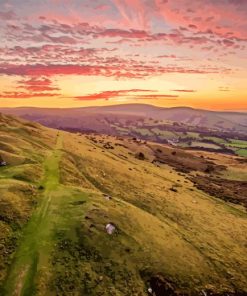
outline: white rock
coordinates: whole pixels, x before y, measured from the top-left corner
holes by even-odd
[[[108,234],[112,235],[116,230],[116,228],[113,224],[109,223],[106,225],[106,230]]]

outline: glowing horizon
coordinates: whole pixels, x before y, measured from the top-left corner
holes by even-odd
[[[186,106],[197,108],[215,110],[247,111],[247,87],[246,83],[247,71],[247,1],[239,0],[222,0],[218,1],[208,0],[99,0],[95,1],[85,0],[56,0],[44,1],[38,0],[21,3],[17,0],[3,0],[0,4],[0,31],[2,43],[0,47],[1,56],[0,65],[0,107],[32,106],[37,107],[74,107],[97,106],[128,103],[142,103],[165,107]]]

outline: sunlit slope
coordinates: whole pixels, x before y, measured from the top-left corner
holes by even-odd
[[[217,289],[225,287],[235,286],[237,281],[240,288],[246,286],[245,268],[247,263],[245,258],[246,222],[246,216],[242,207],[236,208],[232,205],[213,198],[200,191],[196,190],[184,174],[178,173],[169,167],[158,167],[149,162],[136,159],[135,154],[135,149],[141,149],[147,157],[152,157],[148,147],[136,148],[130,143],[128,149],[120,145],[121,141],[117,141],[109,137],[106,142],[110,141],[114,149],[104,149],[102,137],[95,137],[96,140],[90,142],[84,137],[69,134],[65,134],[64,148],[67,152],[63,154],[62,170],[64,178],[63,182],[87,187],[89,182],[96,188],[99,195],[95,195],[93,203],[86,203],[84,218],[81,222],[80,234],[89,246],[90,250],[104,254],[106,262],[113,260],[117,266],[113,273],[117,278],[119,266],[123,265],[131,271],[135,270],[137,279],[140,274],[155,274],[160,272],[179,285],[190,288],[200,287],[211,285]],[[114,223],[119,227],[120,235],[113,239],[105,234],[104,227],[109,221]],[[108,201],[102,196],[102,192],[112,195],[113,199]],[[98,274],[97,268],[92,274],[92,280]],[[171,191],[174,186],[177,192]],[[120,285],[121,281],[117,281],[116,285]]]
[[[147,289],[150,285],[150,280],[159,278],[163,286],[170,286],[170,296],[175,290],[179,293],[193,293],[198,296],[203,291],[211,291],[221,293],[225,291],[246,292],[246,238],[247,228],[246,213],[243,207],[234,205],[212,197],[194,187],[186,174],[175,171],[171,166],[165,165],[158,166],[152,163],[153,153],[149,145],[140,145],[133,142],[114,138],[97,136],[91,137],[60,132],[10,117],[1,116],[0,127],[1,156],[9,164],[5,167],[0,167],[0,223],[1,231],[0,238],[3,246],[0,250],[2,295],[147,295]],[[112,236],[107,233],[104,227],[109,223],[115,224],[117,230]],[[138,159],[141,151],[145,160]]]

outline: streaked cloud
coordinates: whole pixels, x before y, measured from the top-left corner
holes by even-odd
[[[179,99],[187,98],[182,104],[195,104],[195,98],[206,101],[206,96],[231,99],[231,89],[238,89],[237,97],[244,102],[245,85],[242,77],[247,76],[247,58],[246,54],[247,36],[247,2],[243,0],[196,0],[102,0],[98,1],[84,0],[19,1],[9,0],[0,2],[0,35],[2,42],[0,46],[0,84],[4,86],[0,98],[28,98],[57,97],[66,100],[88,101],[98,100],[104,96],[105,100],[122,97],[135,100],[159,100],[164,97],[175,101],[179,93]],[[87,86],[74,83],[79,79],[84,79],[94,88],[89,92]],[[132,91],[144,89],[146,84],[157,92],[138,92]],[[110,90],[109,84],[114,85],[114,91]],[[132,85],[126,87],[126,80]],[[230,85],[226,89],[221,85]],[[96,85],[95,80],[100,81]],[[63,85],[65,79],[67,84]]]
[[[163,94],[156,94],[157,91],[153,90],[137,89],[129,89],[131,90],[127,90],[107,91],[86,95],[74,97],[74,99],[83,101],[86,100],[106,100],[113,99],[121,97],[136,99],[158,99],[171,98],[175,98],[179,97],[175,95]],[[144,94],[139,94],[141,93],[146,93]]]

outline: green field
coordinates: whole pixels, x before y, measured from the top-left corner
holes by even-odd
[[[198,141],[194,141],[191,143],[191,147],[199,147],[203,148],[216,149],[216,150],[221,148],[219,147],[221,146],[215,145],[217,144],[207,143]]]
[[[222,144],[226,144],[227,142],[227,141],[221,138],[215,137],[205,137],[202,139],[210,140],[216,143]]]
[[[240,156],[247,157],[247,148],[245,149],[240,149],[235,152]]]

